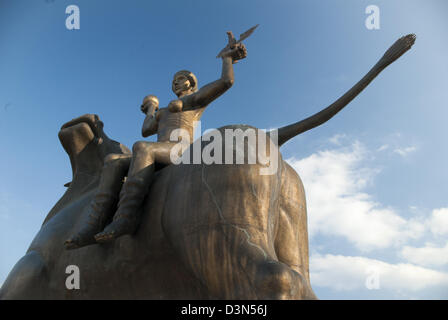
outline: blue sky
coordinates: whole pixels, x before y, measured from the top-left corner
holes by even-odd
[[[64,184],[72,179],[68,158],[59,143],[57,133],[63,123],[84,113],[97,113],[104,122],[106,134],[130,147],[138,140],[144,115],[138,109],[146,94],[157,94],[163,106],[175,97],[170,89],[172,74],[181,69],[193,70],[202,85],[219,78],[221,65],[215,56],[227,42],[226,30],[239,34],[255,24],[261,24],[253,36],[245,41],[249,57],[235,65],[235,85],[207,109],[202,119],[202,130],[243,122],[261,128],[279,127],[304,118],[329,105],[361,78],[397,38],[410,32],[417,35],[416,46],[386,70],[344,110],[329,122],[288,142],[281,151],[303,178],[307,195],[310,234],[311,280],[317,296],[323,299],[407,299],[448,298],[448,229],[446,121],[448,117],[447,60],[448,3],[444,1],[388,0],[313,1],[309,0],[183,1],[0,0],[0,144],[3,150],[0,162],[0,284],[14,264],[25,252],[47,213],[65,191]],[[67,30],[65,8],[71,4],[80,6],[81,30]],[[380,8],[380,30],[367,30],[365,8],[372,3]],[[364,283],[371,273],[379,274],[380,288],[369,290]]]

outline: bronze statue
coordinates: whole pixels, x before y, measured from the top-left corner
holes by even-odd
[[[220,53],[223,62],[221,78],[205,86],[198,90],[196,76],[191,72],[184,70],[178,72],[173,76],[172,89],[179,99],[171,102],[167,108],[158,109],[159,102],[156,96],[150,95],[143,100],[142,111],[147,115],[143,124],[142,132],[143,138],[157,133],[157,143],[141,141],[134,143],[132,157],[128,156],[111,154],[104,160],[105,164],[97,193],[90,207],[89,221],[75,236],[66,241],[66,247],[71,249],[98,242],[106,242],[126,234],[134,234],[140,220],[139,211],[153,178],[155,163],[166,165],[171,164],[170,157],[171,150],[176,143],[170,140],[171,133],[177,129],[183,129],[188,132],[189,140],[193,142],[194,121],[198,121],[207,106],[231,87],[234,81],[233,63],[246,57],[247,51],[242,43],[231,43],[226,50]],[[101,232],[108,220],[108,216],[116,203],[119,191],[120,194],[117,211],[113,217],[113,221]],[[122,169],[130,166],[127,173]],[[126,175],[126,181],[120,185]]]
[[[153,167],[159,161],[154,150],[148,151],[147,144],[139,143],[132,156],[127,148],[107,137],[98,116],[85,115],[63,125],[59,133],[60,141],[69,155],[73,171],[73,180],[66,192],[49,213],[26,254],[15,266],[0,290],[0,298],[5,299],[278,299],[315,299],[309,277],[307,217],[304,189],[298,174],[280,157],[276,175],[259,175],[260,163],[231,165],[209,164],[192,164],[166,165],[162,168]],[[149,158],[141,168],[148,168],[152,182],[139,210],[141,221],[134,234],[116,238],[115,241],[82,247],[76,250],[64,250],[63,241],[86,226],[94,205],[103,205],[101,184],[113,186],[113,193],[117,194],[132,158],[137,158],[139,154]],[[365,77],[332,105],[311,117],[278,130],[278,145],[268,150],[276,154],[280,146],[293,137],[327,121],[359,94],[381,71],[407,51],[415,41],[415,35],[408,35],[397,40]],[[219,94],[216,90],[204,103],[190,103],[187,95],[172,103],[163,115],[154,96],[145,97],[142,109],[147,115],[144,126],[144,134],[157,132],[162,135],[161,119],[180,119],[188,113],[194,114]],[[65,270],[68,265],[77,265],[81,271],[81,285],[79,290],[67,290],[64,284],[67,276]],[[219,133],[228,128],[246,130],[259,130],[245,125],[220,127]],[[181,92],[188,87],[185,77],[173,86]],[[210,143],[199,139],[189,147],[205,148]],[[113,181],[104,183],[102,179],[109,179],[108,169]],[[228,68],[233,59],[224,57]],[[129,172],[140,178],[140,170]],[[160,111],[160,118],[156,127],[155,119]],[[103,207],[114,207],[109,203]],[[105,220],[112,218],[100,216]]]

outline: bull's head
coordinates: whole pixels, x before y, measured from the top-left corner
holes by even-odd
[[[96,186],[100,176],[105,156],[111,153],[115,153],[122,154],[131,152],[127,147],[111,139],[104,133],[103,128],[104,124],[96,114],[87,114],[74,119],[64,124],[61,128],[58,134],[61,144],[69,156],[73,175],[72,181],[66,184],[68,190],[46,217],[44,224],[47,221],[63,207],[72,201],[74,198]]]

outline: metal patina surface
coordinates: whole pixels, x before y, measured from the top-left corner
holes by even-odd
[[[222,60],[222,75],[218,80],[198,89],[197,79],[191,72],[183,70],[174,75],[172,88],[177,97],[165,108],[159,109],[159,101],[153,94],[145,97],[141,109],[146,115],[142,130],[143,137],[158,134],[158,142],[136,142],[131,150],[105,135],[102,123],[97,115],[84,115],[63,125],[59,133],[60,140],[69,157],[73,172],[73,179],[66,192],[49,213],[26,253],[16,264],[1,288],[0,298],[5,299],[316,299],[310,284],[306,204],[304,188],[298,174],[282,159],[279,149],[286,141],[327,121],[348,104],[383,70],[409,49],[416,39],[412,34],[398,39],[367,74],[338,100],[318,113],[302,121],[280,128],[267,156],[277,155],[278,167],[274,174],[261,175],[259,171],[267,165],[259,162],[227,165],[217,164],[172,164],[169,155],[175,142],[168,140],[174,129],[184,129],[191,138],[193,131],[193,121],[198,120],[206,107],[234,84],[233,63],[246,57],[247,52],[241,41],[253,32],[253,28],[242,34],[238,42],[229,32],[229,43],[218,55]],[[245,148],[262,138],[271,140],[272,136],[248,125],[234,125],[218,129],[224,138],[226,129],[257,132],[256,141],[244,140]],[[77,265],[82,274],[79,290],[66,290],[67,265]],[[212,142],[198,140],[188,148],[203,150]]]

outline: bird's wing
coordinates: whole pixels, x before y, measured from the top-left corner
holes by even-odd
[[[259,25],[260,24],[258,24],[254,26],[240,35],[240,40],[239,38],[238,43],[249,37],[253,32]]]
[[[253,32],[259,25],[260,24],[258,24],[254,26],[240,35],[240,39],[239,40],[235,42],[235,39],[232,32],[227,32],[229,43],[225,48],[221,50],[217,56],[217,58],[221,57],[221,56],[225,51],[229,49],[231,45],[238,43],[239,43],[243,40],[249,37]]]

